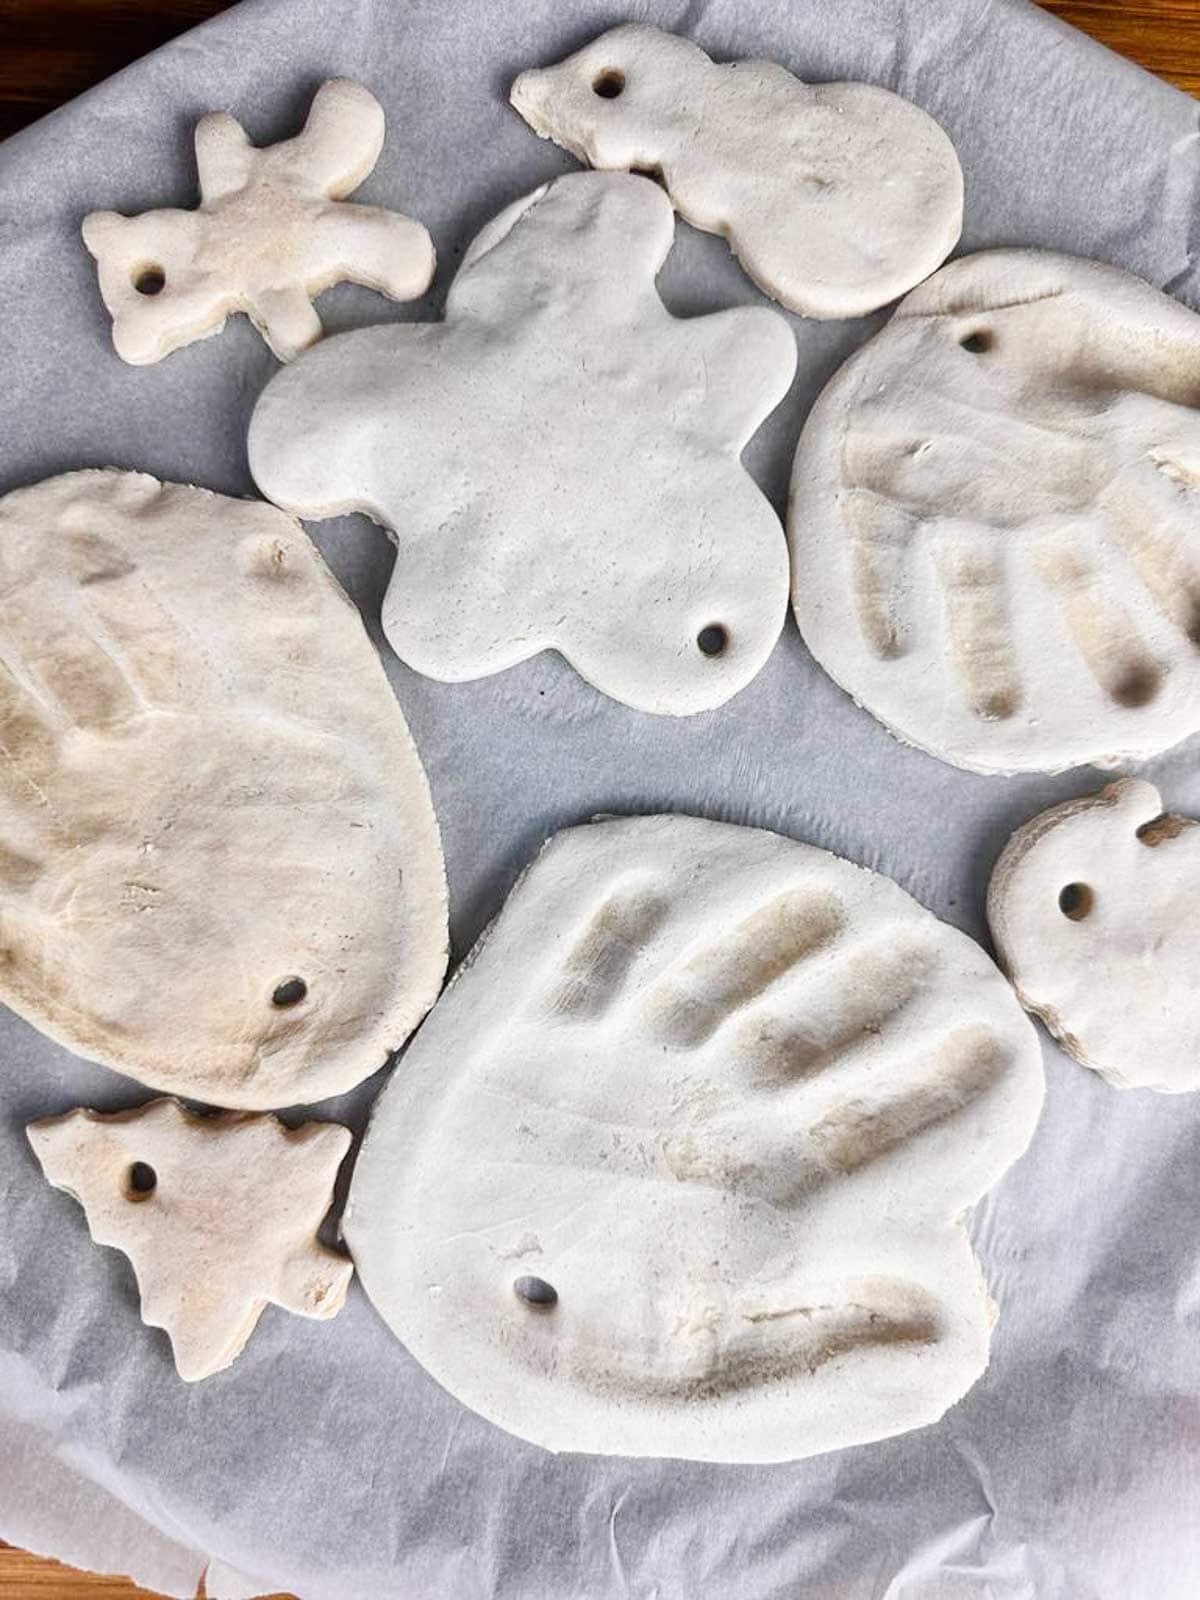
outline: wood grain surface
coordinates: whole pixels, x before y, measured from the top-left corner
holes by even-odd
[[[194,24],[226,8],[229,0],[0,0],[0,139],[23,126]],[[1192,94],[1200,95],[1200,0],[1042,0],[1046,8],[1127,57]],[[133,1600],[148,1593],[122,1579],[84,1574],[0,1545],[0,1600]]]
[[[35,1557],[0,1543],[0,1596],[5,1600],[139,1600],[158,1600],[148,1592],[119,1577],[105,1577],[79,1572],[55,1562]]]
[[[163,1600],[151,1592],[136,1586],[124,1578],[80,1572],[56,1562],[30,1555],[0,1542],[0,1600]],[[278,1595],[265,1600],[294,1600],[294,1597]],[[204,1591],[201,1585],[199,1600],[203,1600]]]

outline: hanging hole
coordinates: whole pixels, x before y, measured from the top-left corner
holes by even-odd
[[[971,354],[983,354],[992,348],[993,340],[991,334],[984,330],[977,330],[967,335],[960,340],[960,347]]]
[[[723,625],[714,623],[705,626],[698,633],[696,643],[701,653],[710,658],[722,655],[729,643],[728,631]]]
[[[136,1203],[148,1199],[157,1187],[157,1174],[149,1164],[137,1160],[129,1167],[126,1178],[126,1198]]]
[[[138,268],[133,276],[133,284],[137,292],[145,296],[154,296],[160,293],[165,286],[166,281],[163,269],[155,264]]]
[[[289,977],[278,984],[272,995],[272,1004],[278,1008],[289,1008],[301,1002],[307,995],[307,985],[303,979],[298,977]]]
[[[1063,915],[1073,921],[1081,921],[1089,915],[1093,907],[1094,901],[1093,891],[1088,885],[1081,883],[1069,883],[1061,890],[1058,899],[1059,908]]]
[[[532,1307],[539,1309],[550,1309],[557,1303],[558,1295],[553,1286],[544,1280],[535,1276],[523,1276],[514,1281],[513,1288],[516,1295]]]
[[[614,99],[621,95],[625,86],[625,74],[618,69],[604,69],[593,79],[592,86],[594,93],[601,98]]]

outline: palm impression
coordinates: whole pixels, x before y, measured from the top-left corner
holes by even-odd
[[[449,291],[444,323],[371,327],[326,341],[271,381],[255,409],[248,440],[252,470],[264,494],[309,519],[362,510],[393,532],[398,560],[383,608],[384,631],[399,655],[420,672],[448,682],[483,677],[555,648],[597,689],[638,709],[684,715],[722,704],[754,677],[777,640],[786,611],[787,547],[773,510],[738,461],[744,444],[788,388],[796,361],[793,337],[784,319],[760,307],[680,320],[668,314],[653,286],[674,237],[671,205],[654,183],[624,174],[579,174],[561,178],[500,213],[474,241]]]
[[[1195,904],[1200,887],[1200,829],[1193,819],[1163,813],[1158,791],[1148,782],[1124,778],[1099,792],[1052,807],[1018,829],[999,856],[988,891],[988,916],[999,955],[1024,1005],[1040,1017],[1070,1055],[1118,1088],[1148,1088],[1171,1093],[1200,1089],[1200,990],[1196,985],[1197,947]]]
[[[601,822],[557,835],[531,867],[431,1015],[377,1106],[355,1176],[344,1227],[367,1292],[397,1335],[449,1392],[503,1428],[552,1449],[749,1461],[786,1460],[895,1434],[937,1419],[984,1371],[993,1311],[961,1217],[1027,1145],[1042,1101],[1041,1057],[1033,1030],[1001,976],[976,944],[927,913],[890,881],[809,846],[728,824],[665,816]]]
[[[806,643],[829,674],[900,737],[958,765],[984,772],[1056,770],[1095,760],[1148,757],[1200,727],[1200,318],[1140,280],[1097,263],[1032,251],[996,251],[968,257],[943,269],[903,301],[890,324],[843,367],[816,403],[797,450],[789,517],[795,614]]]
[[[262,1108],[316,1100],[347,1089],[379,1067],[434,1000],[447,955],[445,885],[437,827],[418,754],[359,618],[296,523],[273,508],[112,470],[71,473],[10,494],[0,502],[0,564],[5,598],[0,630],[0,999],[64,1045],[154,1087],[232,1107]]]

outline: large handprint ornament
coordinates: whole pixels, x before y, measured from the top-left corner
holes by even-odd
[[[797,451],[789,516],[795,614],[808,647],[833,678],[903,739],[960,766],[984,772],[1061,769],[1091,761],[1152,756],[1200,726],[1200,317],[1126,272],[1073,258],[1027,251],[996,251],[965,258],[943,269],[903,301],[889,325],[842,368],[814,406]]]
[[[555,648],[597,689],[639,710],[680,715],[720,706],[754,677],[778,639],[787,608],[787,546],[774,511],[738,461],[741,449],[790,384],[797,353],[786,321],[762,307],[744,307],[684,320],[669,315],[653,285],[674,237],[671,206],[656,184],[623,174],[580,174],[562,178],[502,211],[475,239],[450,288],[444,323],[367,328],[327,341],[269,383],[255,411],[249,437],[250,464],[261,490],[285,508],[310,519],[362,510],[393,532],[398,560],[383,608],[383,628],[396,652],[416,670],[447,682],[482,677]]]
[[[0,499],[0,1000],[70,1049],[160,1089],[225,1106],[258,1109],[313,1101],[346,1090],[383,1064],[433,1002],[447,959],[445,882],[438,830],[423,769],[362,623],[299,526],[275,508],[114,470],[68,473]]]
[[[428,1020],[379,1102],[357,1168],[344,1226],[366,1289],[400,1339],[452,1394],[497,1424],[550,1449],[743,1461],[784,1460],[891,1435],[936,1420],[985,1369],[993,1310],[961,1218],[1025,1148],[1041,1106],[1042,1076],[1037,1037],[998,971],[974,942],[938,921],[887,879],[771,833],[677,816],[602,821],[558,835],[536,860]]]

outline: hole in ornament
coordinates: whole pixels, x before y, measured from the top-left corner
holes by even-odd
[[[557,1292],[551,1284],[535,1276],[524,1276],[514,1281],[513,1288],[516,1295],[532,1307],[540,1309],[550,1309],[557,1303],[558,1297]]]
[[[1087,917],[1092,910],[1094,898],[1091,888],[1084,883],[1070,883],[1061,890],[1058,899],[1059,907],[1064,916],[1073,921],[1080,921]]]
[[[307,985],[303,979],[298,977],[289,977],[278,984],[272,995],[272,1004],[278,1008],[289,1008],[301,1002],[307,995]]]
[[[606,69],[598,74],[593,80],[592,87],[595,94],[601,98],[612,99],[616,98],[623,92],[625,85],[625,75],[618,69]]]
[[[126,1189],[127,1198],[133,1201],[146,1200],[154,1191],[157,1184],[157,1175],[154,1169],[146,1163],[138,1161],[133,1163],[128,1170]]]
[[[983,330],[979,330],[969,334],[960,340],[961,349],[973,354],[981,354],[991,349],[993,341],[991,334]]]
[[[704,626],[697,635],[697,645],[702,654],[709,657],[714,657],[723,653],[727,647],[729,640],[728,632],[724,626],[716,623]]]
[[[165,286],[165,274],[160,267],[153,265],[139,268],[133,278],[134,286],[138,293],[147,296],[153,296],[159,294]]]

